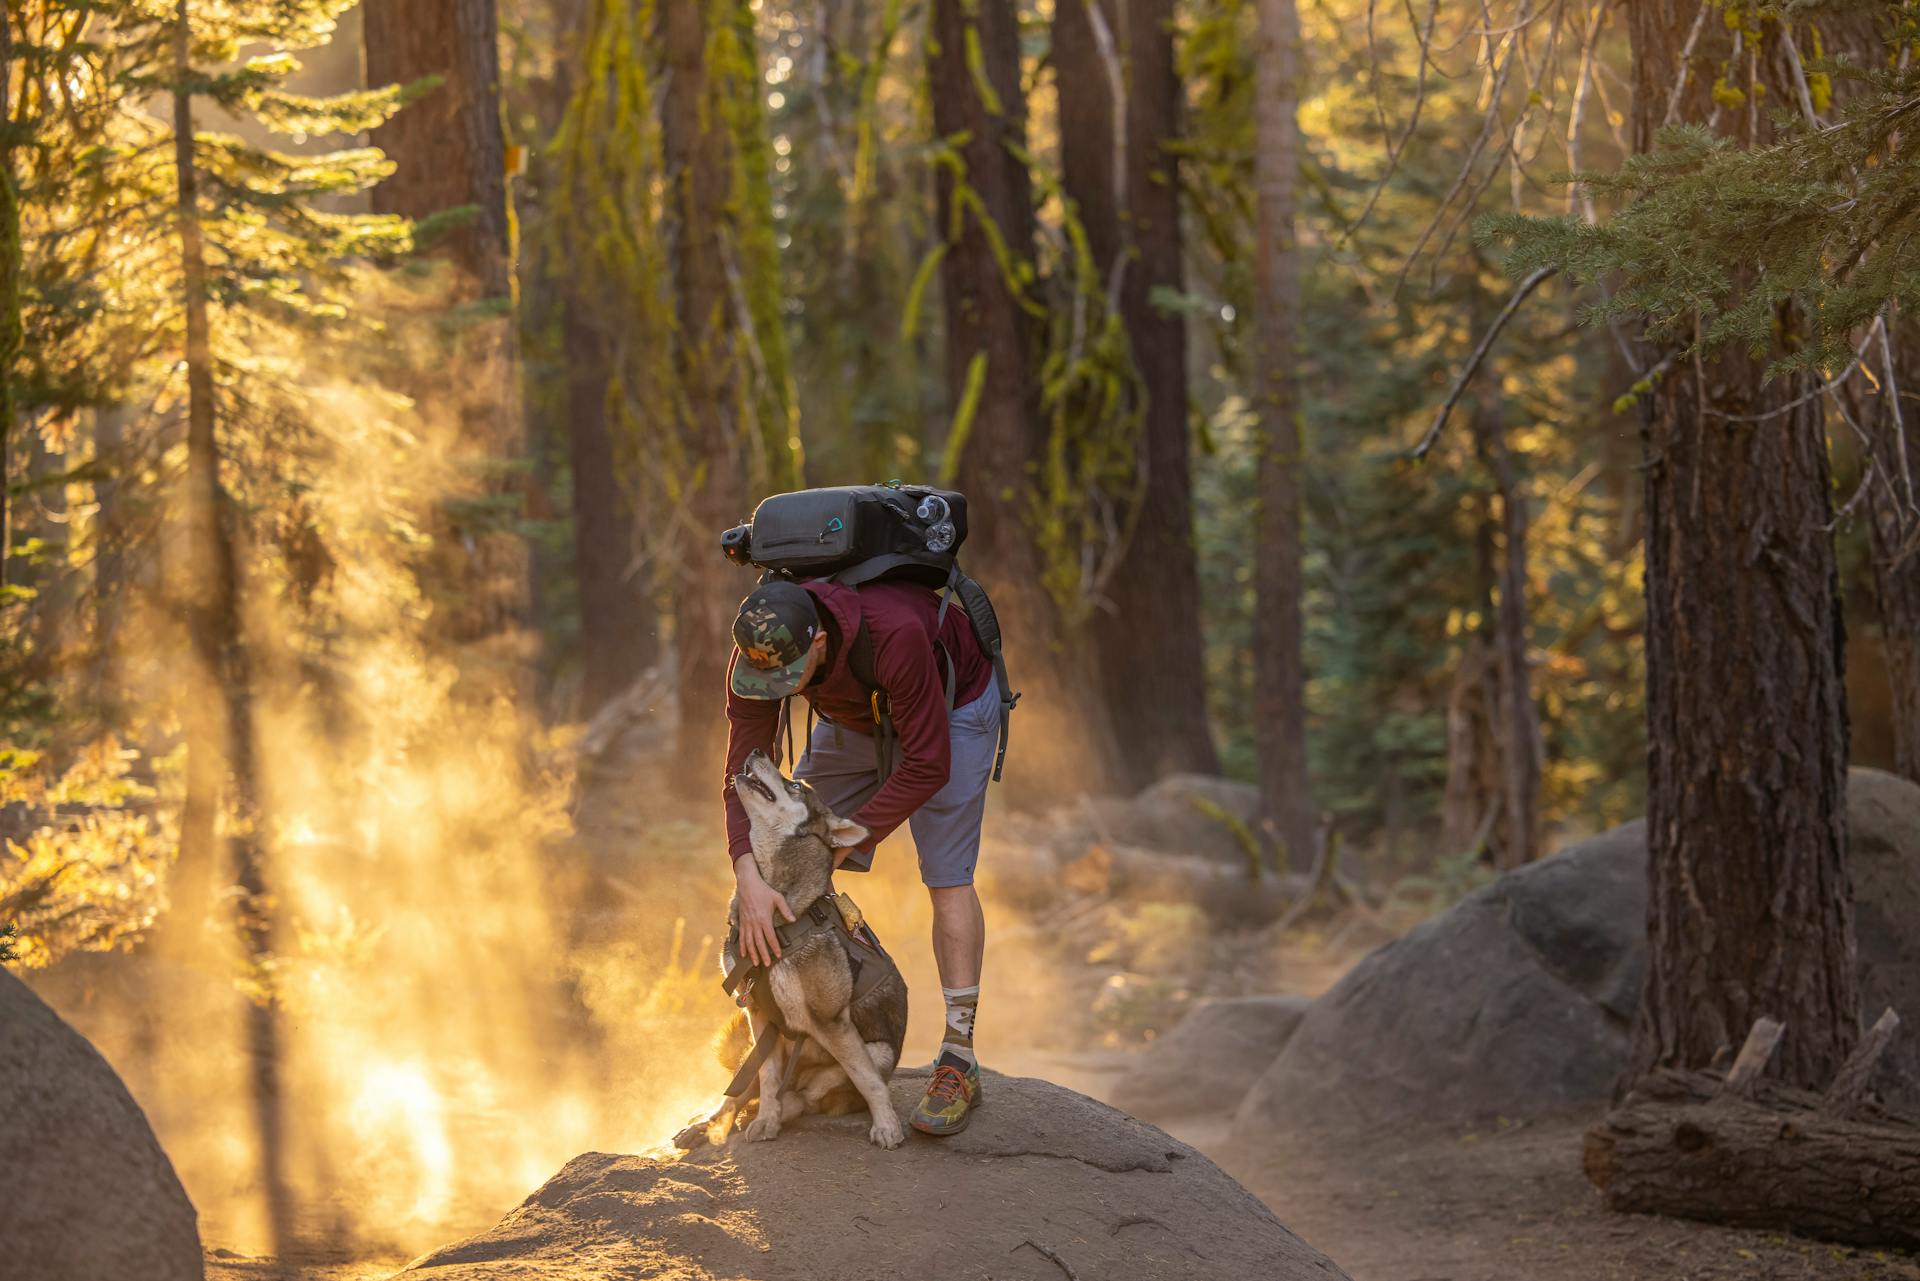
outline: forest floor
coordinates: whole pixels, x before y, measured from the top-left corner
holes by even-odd
[[[1207,1153],[1269,1205],[1290,1230],[1337,1261],[1355,1281],[1801,1281],[1920,1281],[1920,1257],[1837,1246],[1790,1236],[1608,1212],[1580,1171],[1581,1136],[1588,1121],[1575,1119],[1487,1130],[1381,1135],[1371,1141],[1235,1136],[1225,1121],[1171,1127],[1175,1135]],[[400,1257],[271,1260],[213,1250],[208,1255],[207,1281],[377,1281],[406,1265]],[[1125,1052],[1076,1055],[1015,1055],[998,1065],[1009,1071],[1039,1075],[1098,1097],[1124,1066]]]
[[[1205,1151],[1266,1202],[1290,1229],[1340,1263],[1356,1281],[1778,1281],[1790,1278],[1829,1281],[1920,1281],[1920,1258],[1899,1253],[1858,1250],[1789,1236],[1608,1211],[1580,1170],[1581,1139],[1588,1121],[1572,1120],[1486,1132],[1459,1132],[1410,1141],[1403,1135],[1382,1135],[1377,1142],[1344,1141],[1337,1147],[1307,1142],[1229,1140],[1223,1135],[1180,1135]]]

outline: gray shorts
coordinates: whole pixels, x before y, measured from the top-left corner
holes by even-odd
[[[1000,705],[992,683],[980,697],[950,713],[951,768],[947,784],[909,817],[908,824],[917,848],[922,882],[932,888],[971,885],[978,855],[987,789],[998,739]],[[806,780],[837,815],[849,816],[868,802],[879,788],[878,767],[873,737],[820,720],[793,776]],[[870,871],[872,853],[854,852],[842,865],[843,871]]]

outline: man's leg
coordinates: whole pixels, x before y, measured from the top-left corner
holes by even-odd
[[[913,1114],[912,1125],[926,1134],[944,1135],[962,1130],[979,1100],[979,1075],[973,1040],[985,941],[984,917],[973,882],[992,760],[997,745],[998,701],[992,691],[952,714],[950,728],[951,766],[947,785],[916,812],[910,821],[933,911],[933,943],[946,1006],[946,1025],[927,1094]]]
[[[969,885],[929,888],[933,911],[933,946],[941,983],[946,1016],[942,1042],[935,1061],[950,1055],[977,1069],[972,1037],[978,1005],[985,936],[984,917],[975,887]]]
[[[933,948],[942,986],[948,988],[977,987],[981,976],[985,938],[983,910],[973,884],[929,888],[933,917]]]

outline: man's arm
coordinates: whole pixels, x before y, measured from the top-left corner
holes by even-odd
[[[740,660],[736,649],[728,665],[727,719],[729,728],[727,757],[723,788],[729,858],[734,862],[750,851],[749,825],[744,809],[735,792],[733,780],[743,766],[748,755],[757,748],[772,752],[777,732],[780,705],[779,701],[742,698],[731,691],[733,664]]]
[[[853,817],[873,834],[862,848],[873,849],[946,785],[952,763],[946,695],[930,637],[917,627],[906,627],[873,637],[876,678],[888,694],[897,740],[895,768],[886,782]]]

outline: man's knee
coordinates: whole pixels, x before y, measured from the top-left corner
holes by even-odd
[[[972,882],[947,886],[927,886],[934,909],[937,913],[945,911],[971,911],[977,903],[977,894]]]

